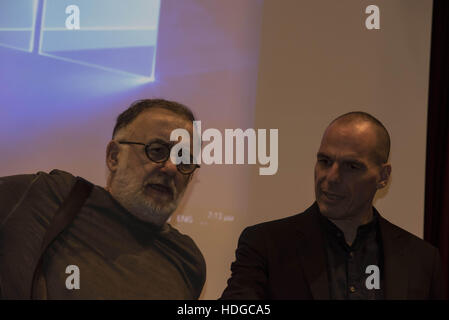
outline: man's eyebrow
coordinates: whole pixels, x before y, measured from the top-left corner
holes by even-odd
[[[352,158],[343,158],[342,160],[343,162],[352,163],[356,164],[360,166],[366,167],[366,165],[362,162],[356,159]]]
[[[146,144],[157,142],[163,144],[169,145],[173,144],[173,141],[167,141],[161,138],[154,138],[147,140]]]
[[[331,158],[329,156],[322,152],[318,152],[317,154],[317,158]]]
[[[366,167],[366,165],[362,162],[361,161],[351,157],[344,157],[337,160],[340,162],[348,162],[356,164],[361,166]],[[317,158],[325,158],[330,159],[332,158],[328,155],[322,152],[318,152],[317,154]]]

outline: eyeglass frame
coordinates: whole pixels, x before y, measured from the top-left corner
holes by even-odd
[[[133,145],[143,145],[144,147],[144,152],[149,160],[155,163],[163,163],[170,159],[171,150],[175,144],[176,143],[168,143],[165,141],[160,139],[156,139],[144,144],[146,143],[127,141],[125,141],[121,140],[116,142],[120,144]],[[149,155],[147,151],[147,148],[154,143],[158,143],[167,147],[169,151],[168,156],[164,159],[160,161],[156,161],[152,159]],[[191,175],[196,169],[200,168],[200,165],[196,164],[195,165],[194,169],[190,172],[189,173],[183,172],[178,168],[181,164],[176,165],[178,171],[182,174],[187,175]]]

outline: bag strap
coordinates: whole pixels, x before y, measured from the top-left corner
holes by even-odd
[[[42,268],[44,253],[57,237],[61,233],[65,230],[67,226],[71,223],[89,196],[93,188],[93,184],[78,176],[77,179],[67,198],[63,202],[54,216],[44,236],[39,256],[39,259],[34,270],[30,292],[30,298],[33,299],[37,286],[37,284],[42,275]]]

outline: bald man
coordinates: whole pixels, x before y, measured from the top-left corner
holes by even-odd
[[[325,131],[317,155],[315,170],[315,190],[316,202],[304,212],[287,218],[260,224],[246,228],[241,234],[236,252],[236,261],[231,264],[232,275],[220,299],[325,299],[348,300],[416,299],[443,299],[444,295],[440,258],[438,250],[422,240],[385,220],[373,206],[373,200],[377,191],[387,185],[391,172],[391,166],[388,162],[390,147],[389,133],[379,120],[364,112],[352,112],[343,115],[332,121]]]

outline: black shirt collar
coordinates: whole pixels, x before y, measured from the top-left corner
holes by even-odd
[[[365,240],[368,235],[377,233],[379,220],[379,215],[376,209],[373,207],[373,216],[371,221],[365,224],[358,227],[357,232],[356,238],[353,245],[361,240]],[[346,244],[344,240],[344,235],[343,231],[339,228],[330,220],[319,212],[319,218],[322,229],[326,235],[331,237],[335,239],[340,239]]]

